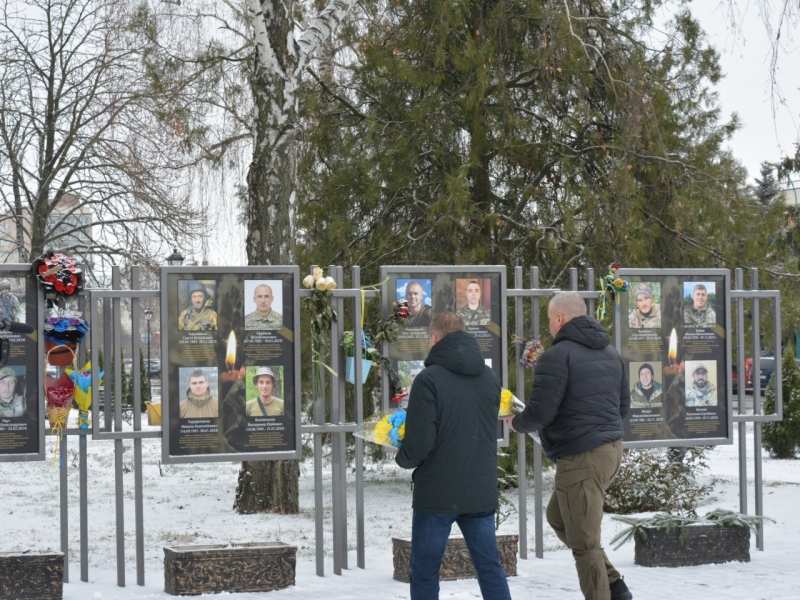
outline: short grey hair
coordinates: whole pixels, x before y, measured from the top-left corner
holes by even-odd
[[[549,304],[550,309],[564,314],[568,321],[576,317],[583,316],[587,314],[586,304],[577,292],[565,291],[554,295]]]

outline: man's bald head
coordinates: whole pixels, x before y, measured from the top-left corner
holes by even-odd
[[[557,293],[551,300],[549,304],[548,313],[551,335],[555,336],[564,324],[577,317],[584,316],[587,314],[586,306],[584,300],[575,292],[567,291]]]
[[[265,284],[259,284],[254,291],[254,300],[258,314],[263,317],[267,316],[270,312],[273,299],[273,293],[271,287]]]

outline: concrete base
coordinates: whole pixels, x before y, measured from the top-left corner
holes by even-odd
[[[205,545],[168,547],[164,548],[165,591],[172,595],[194,595],[224,592],[261,592],[282,589],[295,584],[296,547],[277,542],[234,545]]]
[[[64,554],[59,552],[41,553],[0,553],[0,598],[7,600],[61,600],[63,591]]]
[[[450,537],[447,543],[440,571],[440,581],[447,581],[477,577],[475,570],[464,539],[460,537]],[[394,579],[406,583],[410,582],[410,562],[411,540],[406,538],[392,538],[393,550]],[[516,576],[518,541],[518,535],[497,535],[496,539],[501,563],[506,576]]]
[[[750,530],[745,528],[722,527],[714,525],[690,525],[685,528],[685,534],[681,542],[682,533],[680,528],[668,532],[654,528],[645,528],[647,539],[643,540],[637,536],[635,540],[635,564],[650,567],[675,567],[728,562],[732,561],[749,562]]]

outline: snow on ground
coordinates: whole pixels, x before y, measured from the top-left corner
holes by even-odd
[[[390,464],[369,467],[365,486],[366,570],[356,569],[354,476],[349,473],[349,568],[340,577],[332,573],[329,468],[325,482],[326,576],[322,579],[315,574],[313,480],[311,460],[303,464],[299,515],[237,515],[232,508],[239,463],[160,466],[160,439],[143,439],[144,463],[146,586],[136,586],[133,486],[133,471],[125,473],[126,588],[116,586],[114,475],[113,442],[89,440],[89,583],[80,582],[77,439],[69,439],[70,581],[64,588],[65,600],[120,600],[170,597],[163,590],[163,547],[171,545],[277,541],[298,545],[297,584],[290,589],[262,594],[219,594],[212,597],[242,599],[409,599],[409,585],[392,580],[391,537],[410,537],[410,474]],[[782,461],[764,458],[764,513],[776,521],[765,526],[765,552],[756,551],[754,537],[751,543],[751,562],[669,569],[640,567],[633,564],[632,542],[615,551],[607,547],[610,559],[621,572],[637,599],[725,600],[771,600],[800,599],[797,570],[800,563],[800,460]],[[60,548],[58,475],[50,460],[39,463],[0,463],[0,501],[4,517],[0,526],[0,551],[51,550]],[[572,558],[545,523],[545,554],[542,560],[534,558],[533,522],[533,489],[528,492],[529,560],[518,560],[518,576],[509,579],[513,598],[581,599]],[[702,514],[716,507],[739,510],[737,444],[717,447],[710,455],[708,479],[715,479],[714,497],[698,510]],[[475,579],[441,583],[441,599],[457,600],[481,597]],[[752,425],[748,430],[749,509],[753,512]],[[607,514],[603,534],[606,545],[620,527]],[[502,524],[499,533],[516,533],[516,514]],[[132,465],[133,442],[125,441],[125,465]],[[552,473],[545,473],[546,502],[552,487]],[[516,506],[517,494],[515,489],[506,495]],[[53,439],[48,438],[48,456],[52,457]]]

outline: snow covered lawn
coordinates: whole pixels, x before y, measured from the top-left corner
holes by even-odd
[[[408,585],[392,580],[391,536],[410,537],[410,474],[391,465],[371,466],[366,479],[366,570],[355,568],[355,488],[351,485],[349,500],[349,569],[341,576],[332,575],[329,477],[326,481],[326,577],[315,575],[313,481],[310,460],[303,465],[300,515],[239,515],[231,510],[239,463],[160,466],[160,440],[144,439],[146,587],[136,586],[133,487],[133,471],[125,474],[127,588],[116,586],[113,456],[113,442],[89,441],[90,583],[80,582],[79,549],[77,439],[70,438],[70,582],[64,589],[65,600],[93,600],[169,598],[163,590],[163,547],[168,545],[268,541],[278,540],[298,546],[297,585],[287,590],[265,594],[227,594],[212,596],[232,599],[394,599],[409,598]],[[764,459],[764,513],[776,521],[765,526],[765,552],[756,551],[754,538],[751,544],[751,562],[670,569],[634,566],[632,542],[608,554],[638,599],[725,600],[800,599],[800,461]],[[59,549],[58,473],[49,462],[0,464],[0,498],[4,517],[0,526],[0,551]],[[518,560],[518,576],[509,580],[513,598],[581,599],[571,555],[545,525],[545,558],[534,559],[532,488],[528,496],[529,560]],[[708,477],[716,480],[713,497],[698,510],[702,514],[716,507],[739,510],[737,445],[717,447],[710,455]],[[441,583],[441,599],[481,598],[475,580]],[[620,526],[606,516],[603,538],[608,543]],[[517,521],[515,514],[500,527],[500,533],[516,533]],[[753,506],[752,457],[749,463],[750,513]],[[132,442],[126,442],[125,464],[133,461]],[[546,501],[552,486],[552,473],[545,473]],[[516,506],[517,494],[515,489],[506,495]],[[752,428],[747,449],[752,456]],[[52,454],[52,438],[48,438],[48,454]]]

